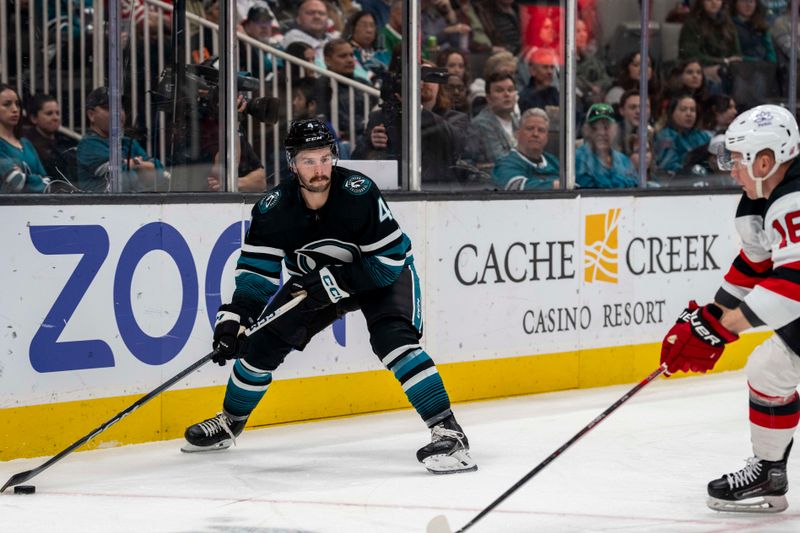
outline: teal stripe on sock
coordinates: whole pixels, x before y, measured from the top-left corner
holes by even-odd
[[[419,383],[410,388],[406,393],[409,400],[423,420],[429,419],[445,411],[450,409],[450,401],[439,374],[437,373],[424,379]]]
[[[272,376],[271,372],[258,373],[248,370],[238,359],[234,364],[231,375],[228,381],[223,406],[224,411],[229,414],[238,417],[248,417],[258,404],[266,392],[272,380]],[[243,382],[250,386],[258,388],[263,388],[263,390],[249,390],[241,387],[235,379],[234,381],[234,376],[238,376],[238,381]]]

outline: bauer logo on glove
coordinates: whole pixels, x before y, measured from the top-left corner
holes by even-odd
[[[725,344],[738,340],[738,335],[730,331],[721,324],[722,309],[713,303],[700,308],[695,301],[690,301],[688,307],[680,314],[676,323],[667,334],[662,342],[661,363],[667,365],[667,375],[680,371],[706,372],[712,369],[723,352]]]

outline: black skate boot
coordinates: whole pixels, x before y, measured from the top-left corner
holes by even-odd
[[[417,451],[417,458],[432,474],[446,474],[473,471],[477,470],[477,466],[470,456],[468,439],[452,414],[431,428],[431,443],[425,446]]]
[[[246,420],[234,421],[225,413],[219,413],[214,417],[188,427],[185,433],[186,444],[180,449],[186,453],[228,449],[234,443],[235,439],[241,434],[246,424]]]
[[[711,509],[719,511],[766,513],[775,513],[784,511],[789,505],[785,496],[788,490],[788,479],[786,469],[787,461],[792,445],[791,441],[781,461],[767,461],[753,457],[747,460],[746,466],[740,471],[725,475],[718,479],[711,481],[708,485],[709,498],[707,504]]]

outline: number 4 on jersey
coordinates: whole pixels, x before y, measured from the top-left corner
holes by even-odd
[[[379,196],[378,201],[379,217],[379,221],[382,222],[385,220],[393,220],[393,217],[390,211],[383,198]]]

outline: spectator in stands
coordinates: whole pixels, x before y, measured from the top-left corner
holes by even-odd
[[[422,124],[422,143],[426,138],[430,142],[440,139],[446,140],[447,144],[441,147],[441,151],[433,153],[429,152],[428,159],[423,159],[422,165],[437,164],[441,167],[437,173],[442,175],[434,181],[441,182],[463,181],[454,167],[463,153],[471,163],[479,151],[480,143],[475,141],[479,135],[472,127],[469,116],[463,113],[453,110],[446,94],[442,89],[445,85],[426,81],[423,75],[420,90],[420,101],[423,112],[431,112],[436,117],[429,117]],[[433,68],[433,63],[426,60],[422,65]],[[445,129],[440,123],[439,118],[443,119],[449,127]],[[431,160],[431,158],[443,159],[443,161]]]
[[[202,41],[199,29],[196,25],[192,25],[192,30],[190,36],[190,56],[193,63],[199,64],[210,59],[213,55],[214,33],[206,29],[202,33]],[[202,5],[202,16],[207,20],[215,24],[219,24],[219,0],[203,0]]]
[[[468,51],[472,54],[489,54],[492,50],[492,42],[485,29],[479,13],[479,9],[476,9],[474,0],[455,0],[456,8],[456,13],[458,22],[468,25],[471,29],[469,36]]]
[[[392,51],[402,42],[403,6],[404,0],[392,0],[390,7],[389,18],[388,22],[381,29],[379,40],[382,40],[384,50]]]
[[[75,182],[77,175],[76,140],[60,132],[61,122],[61,115],[59,103],[54,96],[39,94],[32,98],[28,107],[28,117],[32,125],[24,130],[24,136],[33,144],[45,170],[45,174],[55,179],[65,178],[70,182]]]
[[[662,180],[654,161],[653,154],[653,142],[651,130],[648,126],[645,161],[647,176],[647,184],[653,186],[659,186]],[[640,162],[640,138],[638,131],[634,131],[626,139],[625,149],[633,167],[638,174]]]
[[[378,29],[384,27],[389,21],[392,2],[391,0],[359,0],[362,10],[371,14]]]
[[[630,160],[626,155],[613,149],[611,143],[616,134],[616,122],[613,109],[608,103],[596,103],[589,108],[583,128],[583,136],[585,141],[576,151],[576,185],[581,188],[622,188],[638,186],[637,173]]]
[[[679,55],[681,59],[697,58],[703,66],[706,79],[713,84],[712,92],[717,92],[721,89],[722,79],[720,72],[720,67],[742,59],[741,50],[736,28],[727,11],[723,8],[723,0],[695,0],[689,16],[680,31],[679,44]]]
[[[777,56],[769,30],[766,9],[758,0],[732,0],[730,7],[731,16],[736,28],[742,56],[745,61],[762,61],[772,63],[777,63]]]
[[[259,5],[255,5],[248,10],[247,18],[242,22],[242,27],[246,35],[264,44],[271,44],[273,16],[271,11],[265,6]],[[263,63],[263,72],[265,78],[272,73],[273,65],[271,55],[266,53],[260,55],[260,50],[254,47],[250,51],[250,62],[248,66],[247,55],[248,48],[244,43],[240,43],[239,49],[240,63],[240,70],[251,72],[254,76],[259,77],[261,70],[261,65],[258,63]]]
[[[559,107],[559,91],[553,84],[556,70],[557,58],[555,51],[547,48],[532,49],[527,57],[530,76],[528,84],[520,94],[519,103],[520,111],[523,112],[530,108],[541,108],[550,112],[553,107]]]
[[[8,84],[0,83],[0,192],[38,193],[44,192],[49,182],[46,172],[32,143],[19,135],[22,113],[22,105],[21,100],[15,89]]]
[[[598,43],[602,42],[602,29],[597,12],[596,0],[578,0],[578,14],[576,22],[579,20],[584,24],[587,34],[587,49],[589,53],[594,54],[601,55],[599,51]]]
[[[548,136],[550,121],[547,113],[539,108],[532,108],[525,111],[520,118],[520,125],[516,132],[517,145],[509,154],[498,159],[492,171],[492,180],[500,187],[505,190],[515,190],[548,189],[559,188],[559,160],[553,155],[544,151],[548,141]]]
[[[400,76],[395,76],[386,80],[387,85],[381,92],[383,100],[380,109],[370,114],[365,139],[360,141],[353,154],[353,159],[375,159],[400,161],[402,154],[400,117],[402,102],[400,98]],[[437,183],[454,183],[459,179],[454,170],[458,155],[458,148],[452,128],[442,117],[423,107],[421,111],[421,156],[422,164],[421,177],[424,184]],[[420,88],[420,96],[429,106],[435,88],[425,88],[427,84],[423,82]],[[393,65],[399,67],[399,60],[393,60]],[[390,71],[397,70],[390,67]]]
[[[456,173],[459,177],[459,181],[465,181],[477,177],[477,173],[468,169],[475,169],[475,162],[481,152],[482,145],[479,131],[472,123],[470,115],[463,110],[466,100],[463,82],[455,76],[449,76],[447,84],[425,83],[425,73],[423,69],[423,80],[421,98],[422,109],[428,109],[446,120],[451,127],[456,144],[456,151],[459,160],[462,164]],[[432,62],[424,61],[423,65],[427,67],[435,67]],[[456,109],[455,105],[459,105],[463,109]],[[460,86],[460,91],[454,90]]]
[[[296,27],[286,32],[282,44],[282,48],[286,49],[292,42],[301,41],[307,43],[314,49],[317,56],[321,55],[324,45],[333,37],[328,31],[328,16],[326,4],[323,0],[301,0],[297,8]]]
[[[781,64],[788,65],[790,60],[792,32],[791,29],[791,14],[787,13],[775,18],[771,26],[771,33],[776,51],[780,56],[779,59]],[[798,50],[800,53],[800,39],[798,39]],[[800,11],[800,7],[797,9]]]
[[[307,43],[300,41],[295,41],[286,48],[286,53],[313,64],[315,64],[316,54],[313,48]],[[316,77],[317,73],[310,69],[301,74],[300,67],[292,63],[290,63],[290,67],[292,79],[298,79],[303,76],[312,77]]]
[[[238,192],[263,192],[267,190],[266,177],[266,172],[258,156],[251,145],[240,131],[238,137],[239,146],[238,155],[239,158],[237,168],[238,175],[237,180],[237,188]],[[210,173],[207,178],[208,190],[214,192],[218,192],[222,190],[220,178],[221,174],[219,163],[219,153],[214,157],[214,163]]]
[[[502,51],[494,54],[489,57],[484,64],[483,73],[483,77],[475,79],[469,86],[468,95],[471,111],[473,116],[477,115],[486,105],[486,93],[485,80],[493,74],[498,73],[506,73],[510,75],[515,79],[518,67],[518,60],[514,55],[507,51]]]
[[[711,137],[709,133],[697,128],[697,106],[693,97],[688,94],[675,96],[670,102],[667,112],[667,125],[656,133],[654,141],[655,146],[656,166],[662,171],[674,174],[681,173],[689,174],[694,163],[690,155],[693,151],[707,145]]]
[[[690,58],[682,61],[673,68],[670,74],[665,87],[664,93],[661,97],[659,108],[659,119],[665,112],[673,96],[684,94],[689,94],[693,96],[696,102],[700,105],[708,98],[708,92],[702,66],[698,59]]]
[[[373,81],[379,72],[384,71],[388,64],[390,58],[388,53],[376,49],[378,37],[377,29],[373,15],[365,11],[358,11],[351,16],[345,28],[343,36],[349,41],[353,48],[357,64],[356,75]]]
[[[705,103],[703,109],[700,115],[699,127],[708,132],[712,137],[719,134],[724,134],[727,129],[736,117],[738,113],[735,100],[732,97],[722,94],[711,96]]]
[[[447,84],[442,87],[441,89],[447,96],[451,103],[451,109],[464,113],[469,117],[471,117],[470,108],[467,96],[467,88],[462,79],[456,76],[450,76]]]
[[[300,120],[316,118],[325,123],[329,131],[333,133],[337,143],[338,153],[340,159],[349,159],[349,147],[346,143],[342,143],[337,134],[329,118],[319,112],[324,106],[320,104],[320,97],[322,96],[326,101],[330,99],[330,95],[326,94],[321,96],[317,79],[313,77],[305,77],[296,80],[293,84],[292,89],[292,120]],[[288,175],[283,172],[282,175]]]
[[[633,89],[639,90],[639,80],[641,64],[641,56],[639,52],[634,52],[624,57],[620,64],[616,80],[614,86],[606,93],[605,102],[614,105],[618,105],[623,92]],[[660,92],[660,85],[657,79],[653,74],[653,61],[651,56],[647,66],[648,90],[648,96],[651,112],[658,107],[658,99]]]
[[[350,120],[350,114],[352,110],[356,131],[362,131],[365,119],[364,106],[365,93],[354,89],[353,110],[350,106],[350,91],[348,86],[339,83],[337,94],[338,100],[338,136],[346,141],[354,142],[355,140],[349,138]],[[346,40],[340,38],[329,41],[324,47],[324,58],[326,66],[329,70],[357,82],[370,85],[367,79],[355,76],[356,63],[352,45]],[[322,78],[320,88],[326,94],[333,94],[329,78]],[[323,105],[323,113],[333,121],[334,117],[326,100]]]
[[[504,49],[515,55],[519,54],[521,47],[521,23],[514,0],[492,0],[473,4],[476,12],[491,42],[494,51],[500,51]]]
[[[469,36],[471,29],[469,25],[459,22],[457,15],[449,0],[421,0],[421,15],[420,22],[423,42],[427,42],[429,37],[435,37],[439,48],[444,49],[448,48],[459,49],[465,52],[469,51]],[[423,58],[433,60],[435,57],[427,57],[423,50]]]
[[[558,2],[523,2],[527,5],[521,6],[521,16],[520,23],[523,46],[526,49],[532,48],[536,49],[543,48],[554,50],[560,54],[559,38],[559,32],[563,7],[553,6]],[[488,4],[493,0],[485,0]]]
[[[620,151],[627,155],[631,155],[626,146],[626,141],[639,127],[641,112],[641,100],[640,95],[637,89],[631,89],[622,94],[617,111],[621,119],[617,126],[617,133],[612,142],[613,149]]]
[[[351,5],[350,0],[324,0],[328,16],[327,31],[332,38],[342,37],[346,21],[357,9]]]
[[[80,141],[77,148],[78,172],[78,188],[86,192],[111,192],[111,176],[109,150],[109,139],[110,119],[108,90],[104,87],[99,87],[90,92],[86,98],[86,112],[89,124],[89,131]],[[137,141],[128,137],[122,137],[121,142],[122,167],[120,175],[122,192],[137,192],[165,190],[166,180],[161,162],[157,159],[149,157],[145,151]],[[124,109],[120,113],[120,125],[124,124],[126,116]]]
[[[460,84],[451,81],[451,85],[459,87],[463,94],[463,102],[459,100],[454,106],[460,111],[469,113],[468,89],[471,83],[471,78],[467,56],[463,52],[456,50],[442,50],[436,59],[436,66],[442,68],[446,68],[452,77],[458,78]]]
[[[606,65],[596,54],[594,50],[590,45],[588,25],[582,20],[577,18],[575,29],[576,60],[577,64],[576,75],[576,85],[585,104],[589,104],[604,100],[606,91],[611,87],[612,81],[607,71]]]
[[[482,169],[491,169],[498,158],[508,154],[516,144],[515,133],[519,123],[517,118],[514,114],[518,96],[513,76],[505,72],[496,72],[486,79],[487,106],[473,119],[473,123],[480,133],[483,144],[483,148],[476,161],[478,167]]]

